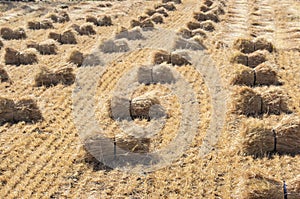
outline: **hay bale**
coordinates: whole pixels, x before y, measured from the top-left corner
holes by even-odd
[[[219,15],[224,15],[225,13],[225,11],[221,5],[220,5],[218,6],[217,6],[212,9],[211,8],[211,12],[218,16]]]
[[[171,61],[172,65],[182,66],[187,65],[191,65],[191,63],[183,56],[179,53],[177,52],[172,52],[171,55]]]
[[[84,66],[92,66],[103,65],[103,64],[98,54],[97,53],[93,53],[91,54],[85,55],[85,57],[82,64]]]
[[[59,13],[58,14],[54,13],[49,14],[48,17],[49,18],[55,23],[64,23],[70,21],[70,18],[68,14],[64,11],[63,11]]]
[[[19,52],[16,50],[12,48],[7,47],[6,49],[5,47],[5,53],[4,58],[5,64],[12,65],[20,65],[19,56]]]
[[[130,25],[131,28],[138,27],[136,26],[141,26],[141,22],[137,20],[133,20],[135,19],[131,20]]]
[[[25,39],[27,37],[24,29],[22,28],[18,28],[13,30],[10,28],[6,27],[2,27],[0,30],[0,33],[3,39],[10,40],[16,39],[15,40],[21,39]]]
[[[205,18],[206,20],[210,20],[216,23],[220,22],[220,20],[217,14],[213,11],[209,11],[204,14],[206,15]]]
[[[200,28],[204,30],[209,32],[213,32],[215,29],[213,22],[209,20],[205,21],[200,23]]]
[[[15,105],[13,101],[13,100],[1,97],[0,98],[0,125],[6,122],[12,122],[14,117],[14,113],[15,109],[14,110]]]
[[[111,53],[126,52],[130,50],[126,39],[119,39],[117,40],[109,40],[102,43],[99,48],[100,48],[102,52],[107,53]]]
[[[277,74],[275,70],[274,70],[272,66],[269,62],[265,62],[259,65],[254,69],[255,73],[255,85],[278,85],[279,83],[277,76]]]
[[[281,154],[291,154],[293,155],[300,154],[300,118],[291,116],[292,117],[285,117],[275,129],[277,139],[276,142],[276,152],[280,153]]]
[[[141,15],[143,16],[138,16],[138,21],[142,22],[143,21],[149,18],[149,16]],[[155,13],[154,12],[154,14],[155,14]]]
[[[37,50],[38,50],[40,54],[45,55],[50,55],[57,54],[57,51],[58,49],[55,41],[51,39],[48,39],[44,41],[39,44]]]
[[[82,25],[81,25],[79,29],[79,34],[82,35],[92,35],[96,34],[96,32],[93,27],[91,23],[86,23]]]
[[[205,13],[201,12],[197,12],[193,14],[193,18],[200,22],[205,21],[207,20],[206,15]]]
[[[0,68],[0,83],[3,82],[8,82],[9,81],[9,77],[7,73],[3,67],[1,65]]]
[[[264,51],[256,51],[248,55],[248,61],[247,66],[252,67],[250,68],[254,68],[260,64],[266,61],[267,61],[266,54]]]
[[[38,86],[44,86],[48,87],[57,85],[58,84],[70,85],[74,83],[75,79],[75,75],[73,73],[73,69],[71,68],[65,68],[52,72],[47,69],[48,68],[42,67],[41,67],[39,72],[35,77],[35,85]]]
[[[0,51],[1,49],[4,45],[2,40],[0,38]]]
[[[152,72],[153,67],[151,66],[142,66],[140,67],[139,68],[137,74],[137,78],[139,83],[142,84],[149,85],[149,84],[153,83],[153,79]]]
[[[141,29],[138,27],[136,27],[130,30],[125,29],[127,28],[121,28],[121,30],[116,34],[115,38],[118,39],[124,38],[130,40],[139,40],[144,39],[144,37],[142,33],[141,34]]]
[[[150,30],[154,28],[154,24],[151,19],[148,19],[144,20],[142,23],[141,21],[140,27],[144,30]]]
[[[278,115],[281,113],[290,113],[290,111],[287,104],[289,98],[288,97],[283,90],[277,87],[270,87],[266,89],[264,88],[258,88],[258,91],[261,91],[262,101],[262,112],[268,114],[274,114]]]
[[[254,46],[254,44],[251,39],[247,38],[240,38],[236,40],[235,39],[233,46],[233,48],[242,52],[243,53],[251,53],[255,51]]]
[[[112,22],[112,20],[110,16],[105,16],[107,15],[103,16],[102,16],[97,19],[97,24],[95,25],[100,26],[109,26],[113,25]]]
[[[207,6],[207,7],[211,7],[213,5],[213,1],[209,0],[204,0],[203,4]]]
[[[212,9],[210,7],[209,9],[206,5],[202,5],[200,8],[201,13],[202,12],[206,12]]]
[[[41,21],[40,24],[40,29],[49,29],[54,28],[54,27],[51,21],[46,19],[45,19]]]
[[[248,172],[250,173],[243,174],[242,180],[238,180],[240,181],[239,192],[237,197],[235,198],[252,199],[282,199],[283,197],[283,182],[269,177],[265,175],[259,174],[255,174]]]
[[[159,24],[163,23],[163,18],[160,14],[156,13],[155,14],[151,16],[150,20],[157,24]]]
[[[243,53],[239,52],[234,52],[232,57],[230,61],[232,63],[242,64],[243,65],[248,66],[248,56]]]
[[[50,32],[48,38],[55,40],[59,42],[61,41],[61,34],[53,32]]]
[[[29,48],[24,51],[20,52],[19,53],[18,55],[19,59],[19,64],[29,65],[35,63],[39,62],[38,61],[37,57],[37,53],[36,49],[32,48]]]
[[[111,118],[118,121],[123,120],[132,120],[130,113],[130,107],[131,103],[129,99],[123,97],[115,96],[114,96],[110,102],[110,106],[111,110],[110,109],[111,114]]]
[[[191,21],[187,23],[187,26],[189,30],[193,30],[198,29],[201,27],[201,24],[198,22]]]
[[[151,119],[149,114],[150,112],[150,108],[155,105],[159,105],[160,103],[158,99],[154,94],[155,93],[147,93],[145,94],[132,99],[130,105],[130,110],[131,118],[134,119],[145,119],[149,120]]]
[[[40,29],[40,22],[36,21],[29,21],[27,24],[28,28],[31,29],[36,30]]]
[[[92,16],[86,16],[86,22],[89,22],[95,24],[93,25],[98,25],[98,21],[96,17]]]
[[[173,3],[169,2],[170,3],[165,3],[156,5],[155,8],[156,10],[160,8],[164,8],[169,11],[175,11],[176,9],[175,5]]]
[[[152,9],[147,9],[145,12],[146,15],[151,16],[156,13],[156,10]]]
[[[185,49],[196,50],[194,51],[198,50],[202,50],[206,49],[204,45],[203,44],[198,42],[197,40],[185,39],[181,38],[177,38],[175,42],[175,44],[173,48],[174,49]]]
[[[115,138],[115,142],[117,146],[127,151],[130,151],[136,153],[146,153],[150,151],[150,138],[141,138],[135,137],[131,135],[123,134],[117,134]]]
[[[166,63],[170,63],[171,61],[171,56],[169,52],[161,50],[158,51],[154,53],[153,64],[160,64],[166,62]]]
[[[153,83],[167,84],[171,84],[175,82],[176,80],[169,66],[167,65],[154,65],[152,71],[152,77]]]
[[[266,50],[270,52],[273,52],[274,48],[274,46],[271,42],[264,38],[258,38],[254,40],[254,47],[255,51],[258,50]]]
[[[164,17],[168,17],[170,15],[166,12],[168,11],[163,7],[159,8],[156,10],[156,13],[158,13],[164,16]]]
[[[204,30],[203,30],[199,28],[200,29],[196,29],[192,30],[192,35],[193,37],[198,36],[199,36],[205,39],[206,37],[207,39],[207,36]]]
[[[180,0],[162,0],[162,3],[174,2],[176,4],[180,4],[183,2]]]
[[[71,30],[67,30],[63,32],[60,36],[60,41],[58,41],[62,44],[77,44],[76,38],[74,32]]]
[[[271,153],[275,152],[276,148],[276,135],[272,128],[273,128],[273,126],[270,122],[269,120],[263,120],[255,118],[249,118],[245,124],[243,125],[241,130],[243,139],[241,147],[241,149],[244,155],[251,155],[257,157],[262,157]]]
[[[243,65],[238,64],[234,66],[233,78],[231,80],[231,84],[236,85],[254,86],[255,84],[255,74],[252,68],[251,70],[250,68]]]
[[[251,88],[247,87],[240,87],[238,88],[237,88],[234,95],[233,94],[233,98],[235,98],[233,106],[236,113],[248,116],[256,116],[261,114],[262,112],[262,99],[261,95],[256,92]]]
[[[192,37],[192,33],[189,29],[183,28],[181,28],[179,29],[177,34],[182,36],[183,38],[188,39]]]
[[[36,102],[31,99],[21,99],[21,100],[15,103],[14,121],[18,122],[19,121],[31,122],[40,120],[41,118],[42,120],[42,115],[36,103]]]
[[[76,64],[77,66],[81,66],[84,60],[84,56],[83,53],[79,52],[81,51],[75,50],[73,51],[72,51],[69,57],[68,62],[70,62]]]

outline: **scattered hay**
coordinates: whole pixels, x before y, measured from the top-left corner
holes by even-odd
[[[193,30],[201,28],[201,24],[198,22],[191,21],[187,23],[187,26],[189,30]]]
[[[240,38],[236,40],[235,41],[233,45],[234,48],[242,52],[243,53],[251,53],[255,51],[254,44],[251,39],[245,38]]]
[[[255,82],[255,74],[253,70],[248,67],[247,67],[243,65],[238,64],[234,66],[234,72],[233,77],[230,84],[237,85],[254,86]]]
[[[155,52],[153,60],[154,65],[155,64],[160,64],[166,62],[166,63],[170,63],[171,61],[171,57],[170,53],[166,52],[168,51],[158,50],[160,51]]]
[[[235,98],[233,106],[234,106],[234,110],[235,110],[237,114],[240,114],[248,116],[256,116],[261,114],[262,110],[262,97],[256,92],[251,88],[247,87],[238,87],[235,92],[236,92],[233,97],[234,98]]]
[[[201,27],[200,28],[204,30],[209,32],[213,32],[215,29],[213,22],[209,20],[202,22],[200,24]]]
[[[239,188],[238,192],[235,198],[239,198],[260,199],[270,199],[268,198],[276,199],[280,199],[284,198],[283,186],[284,182],[282,180],[278,180],[259,173],[257,174],[249,173],[245,173],[247,174],[243,174],[242,178],[240,179]],[[288,195],[287,199],[298,199],[300,195],[300,175],[299,175],[294,178],[287,181],[286,180],[286,184]]]
[[[8,40],[13,40],[13,39],[17,40],[22,39],[26,39],[27,37],[24,29],[22,28],[18,28],[13,30],[10,28],[6,27],[2,27],[0,30],[0,33],[3,39]]]
[[[57,41],[62,44],[77,44],[77,39],[76,41],[75,33],[71,30],[68,30],[64,31],[64,32],[60,34],[61,33],[50,32],[49,34],[49,38]]]
[[[124,38],[130,40],[139,40],[144,39],[144,37],[142,33],[141,34],[141,29],[138,27],[136,27],[130,30],[125,29],[127,28],[122,27],[120,31],[119,30],[115,37],[117,39],[119,39]]]
[[[277,74],[273,68],[275,68],[271,66],[269,62],[266,62],[259,65],[254,69],[255,73],[255,85],[277,85],[281,83],[278,81]]]
[[[17,65],[17,66],[22,64],[27,65],[32,64],[38,62],[36,52],[36,50],[32,48],[26,49],[25,51],[21,52],[18,51],[8,47],[8,48],[5,49],[5,54],[4,59],[6,64],[11,65]]]
[[[50,39],[44,41],[39,44],[35,42],[31,42],[27,44],[27,47],[30,48],[35,48],[40,54],[44,55],[48,55],[57,54],[57,49],[56,42],[54,40]]]
[[[13,123],[22,121],[27,122],[35,122],[42,119],[42,116],[36,103],[36,102],[31,99],[22,99],[15,103],[13,100],[5,98],[0,97],[0,124],[2,124],[6,122],[10,122]]]
[[[35,77],[35,85],[38,86],[44,86],[48,87],[53,86],[60,84],[69,85],[73,84],[75,80],[75,76],[73,73],[73,69],[71,68],[65,68],[52,72],[47,69],[48,68],[42,67],[41,67],[39,72]]]
[[[150,110],[151,107],[155,105],[160,105],[160,103],[158,99],[154,94],[150,93],[147,93],[143,95],[135,98],[131,100],[130,106],[130,110],[131,118],[134,119],[138,118],[139,119],[144,119],[149,120],[151,119],[149,114]]]
[[[77,66],[81,66],[84,60],[84,56],[83,53],[79,52],[81,51],[75,50],[73,51],[72,51],[69,57],[68,62],[70,62],[76,64]]]
[[[125,52],[129,51],[130,49],[129,47],[126,39],[118,39],[116,40],[109,40],[102,43],[99,48],[100,48],[102,52],[106,53],[110,53]]]
[[[269,41],[264,38],[256,38],[258,39],[254,40],[254,48],[255,52],[257,50],[266,50],[270,52],[273,52],[274,49],[274,45]]]
[[[8,82],[10,80],[8,75],[4,68],[1,66],[0,67],[0,83],[3,82]]]
[[[275,129],[277,141],[276,139],[276,152],[280,153],[281,154],[291,154],[295,155],[296,154],[300,154],[300,118],[291,116],[292,117],[285,117]],[[300,192],[300,185],[298,188]]]
[[[260,64],[267,61],[266,54],[264,51],[256,51],[248,55],[248,59],[247,66],[252,67],[250,68],[254,68]]]
[[[240,64],[247,66],[248,66],[248,56],[243,53],[239,52],[234,52],[232,57],[231,59],[231,63],[235,63]]]
[[[180,4],[183,2],[180,0],[162,0],[162,3],[174,2],[176,4]]]
[[[288,100],[288,96],[285,94],[283,90],[277,87],[270,87],[266,89],[264,88],[258,88],[258,90],[262,92],[260,92],[263,100],[262,107],[262,112],[268,114],[274,114],[278,115],[281,113],[290,113],[290,111],[287,104]]]
[[[40,21],[42,22],[36,21],[32,21],[28,22],[28,25],[27,25],[29,29],[35,30],[44,29],[49,29],[54,28],[54,27],[51,21],[46,19],[44,20]]]
[[[163,8],[164,8],[169,11],[175,11],[176,9],[175,5],[173,3],[169,2],[170,3],[159,4],[155,6],[155,9],[158,9],[162,7]]]
[[[150,19],[154,22],[154,23],[159,24],[163,23],[163,18],[160,14],[156,13],[153,15],[152,15]]]
[[[203,4],[207,6],[207,7],[211,7],[213,5],[213,1],[209,0],[204,0]]]
[[[54,13],[48,15],[48,19],[49,18],[55,23],[64,23],[70,21],[70,17],[69,16],[66,12],[63,11],[59,13],[58,14]]]

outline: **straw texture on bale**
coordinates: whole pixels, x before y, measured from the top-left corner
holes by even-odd
[[[36,103],[36,102],[31,99],[22,99],[16,102],[13,101],[13,100],[1,97],[0,98],[0,124],[2,124],[6,122],[10,122],[13,123],[22,121],[29,122],[34,122],[39,120],[43,118],[40,111]]]
[[[124,39],[133,40],[139,40],[144,39],[144,37],[142,33],[141,34],[141,29],[138,27],[136,27],[130,30],[125,29],[127,28],[122,27],[118,32],[115,37],[117,39],[126,38]]]
[[[257,50],[266,50],[270,52],[273,52],[274,48],[274,46],[271,42],[264,38],[258,38],[254,40],[254,48],[255,52]]]
[[[40,54],[45,55],[52,55],[57,54],[57,51],[58,49],[55,41],[51,39],[48,39],[44,41],[39,44],[35,42],[28,43],[27,46],[29,48],[35,48]]]
[[[266,61],[267,61],[266,54],[264,51],[256,51],[248,55],[248,59],[247,66],[250,66],[248,67],[254,68],[260,64]]]
[[[103,15],[105,16],[100,16],[96,17],[92,16],[87,16],[86,18],[86,22],[88,22],[92,23],[97,26],[109,26],[113,25],[112,22],[112,20],[110,16],[109,16]]]
[[[198,29],[202,27],[200,23],[199,22],[191,21],[187,23],[187,26],[189,30],[193,30]]]
[[[11,48],[6,48],[5,51],[4,59],[6,64],[11,65],[17,65],[17,66],[22,64],[27,65],[31,64],[36,63],[38,62],[37,55],[37,51],[33,48],[26,49],[25,51],[21,52]]]
[[[177,34],[182,36],[183,38],[188,39],[192,37],[192,31],[188,30],[190,29],[185,28],[181,28],[179,29]]]
[[[163,16],[162,18],[161,14],[155,13],[156,14],[152,15],[150,19],[155,23],[158,24],[163,23]]]
[[[255,82],[255,74],[253,70],[253,69],[250,68],[243,65],[237,64],[234,68],[233,77],[231,81],[231,84],[235,85],[239,85],[254,86]]]
[[[204,30],[209,32],[213,32],[215,29],[213,22],[209,20],[205,21],[200,23],[200,28]]]
[[[211,8],[209,8],[205,5],[203,5],[200,7],[200,11],[204,12],[208,12],[207,11],[211,10]]]
[[[170,15],[166,12],[168,11],[163,7],[161,7],[157,9],[156,10],[155,12],[164,16],[164,17],[168,17]]]
[[[204,30],[203,30],[199,28],[200,29],[196,29],[192,30],[191,35],[193,36],[191,37],[199,36],[205,38],[203,39],[207,38],[207,36]]]
[[[54,27],[51,21],[46,19],[39,22],[40,21],[29,21],[28,24],[28,28],[34,30],[45,29],[49,29],[54,28]]]
[[[102,43],[99,48],[100,48],[102,52],[107,53],[125,52],[129,51],[129,47],[126,39],[118,39],[116,40],[109,40]]]
[[[171,56],[169,52],[161,50],[158,51],[154,53],[153,62],[155,64],[160,64],[166,62],[166,63],[170,63],[171,61]]]
[[[12,30],[11,28],[7,27],[3,27],[0,29],[0,33],[3,39],[8,40],[13,40],[13,39],[17,40],[22,39],[26,39],[27,37],[27,36],[24,29],[23,28],[19,28]]]
[[[269,62],[265,62],[259,65],[254,69],[255,73],[255,84],[258,85],[276,85],[280,84],[279,80],[278,79],[276,71],[272,68],[275,68]]]
[[[158,9],[162,7],[169,11],[173,11],[177,9],[176,8],[174,4],[170,2],[169,3],[165,3],[156,5],[155,8],[156,9]]]
[[[242,52],[243,53],[251,53],[255,51],[254,44],[251,39],[247,38],[240,38],[236,40],[233,45],[234,48]]]
[[[234,107],[234,111],[235,109],[237,113],[240,114],[248,116],[255,116],[261,114],[262,104],[262,97],[256,92],[251,88],[247,87],[238,87],[237,89],[236,87],[236,92],[234,95],[235,100]]]
[[[73,73],[73,69],[71,68],[65,68],[52,72],[45,68],[46,67],[41,67],[39,72],[35,77],[35,85],[38,86],[44,86],[48,87],[57,85],[58,84],[70,85],[74,83],[75,79],[75,75]]]
[[[137,153],[145,153],[149,152],[150,144],[150,138],[137,138],[133,136],[124,134],[118,134],[117,136],[116,134],[115,141],[117,146],[127,151],[129,151]]]
[[[249,199],[284,199],[284,194],[283,187],[284,183],[282,179],[279,180],[268,176],[259,172],[253,173],[247,172],[241,176],[239,183],[237,192],[234,198]],[[293,178],[286,181],[287,193],[287,199],[298,199],[300,196],[300,175],[298,175]]]
[[[282,89],[274,86],[272,86],[266,89],[264,88],[258,88],[258,89],[260,92],[263,100],[262,107],[262,112],[264,113],[271,114],[275,114],[277,115],[281,113],[290,113],[290,111],[288,107],[288,102],[289,98]]]
[[[75,51],[72,51],[69,57],[68,62],[70,62],[76,64],[77,66],[81,66],[82,65],[84,60],[84,56],[83,53],[77,50],[73,50]]]
[[[92,35],[96,34],[96,31],[94,29],[92,24],[90,23],[84,23],[86,24],[81,24],[83,25],[79,26],[75,24],[73,25],[73,29],[81,35]]]
[[[151,16],[156,13],[156,10],[152,9],[147,9],[145,12],[146,15]]]
[[[240,64],[247,66],[248,66],[248,56],[243,53],[239,52],[234,52],[231,59],[231,63],[235,63]]]
[[[164,65],[160,64],[162,65],[148,66],[141,66],[138,71],[137,76],[138,82],[145,85],[161,83],[159,84],[170,84],[175,82],[176,80],[169,66],[168,65]]]
[[[177,52],[172,52],[171,55],[171,61],[170,61],[172,64],[173,65],[181,66],[186,65],[191,65],[191,63],[181,54]]]
[[[211,7],[213,5],[213,1],[209,0],[204,0],[203,4],[209,7]]]
[[[3,82],[8,82],[9,81],[9,77],[8,74],[5,69],[1,66],[0,67],[0,83]]]
[[[49,18],[55,23],[64,23],[70,21],[70,17],[69,16],[66,12],[63,11],[59,13],[55,13],[49,14],[48,18]]]
[[[218,23],[220,20],[218,16],[213,12],[209,12],[211,11],[205,13],[203,12],[198,12],[194,13],[194,19],[195,19],[200,22],[203,22],[209,20],[213,22]]]
[[[74,32],[71,30],[67,30],[65,31],[60,34],[61,33],[50,32],[49,34],[49,38],[57,41],[62,44],[77,44],[77,42]]]
[[[4,45],[2,40],[0,38],[0,51],[1,49]]]

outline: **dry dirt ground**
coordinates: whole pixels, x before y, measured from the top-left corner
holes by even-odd
[[[118,1],[47,2],[31,3],[0,3],[0,163],[0,198],[276,198],[283,198],[285,184],[288,198],[300,199],[300,18],[300,2],[295,0],[184,0],[180,1],[142,0]],[[101,134],[116,142],[117,146],[135,153],[156,152],[166,147],[176,138],[178,144],[171,149],[180,154],[158,170],[130,172],[104,165],[91,155],[85,145],[91,137],[100,135],[96,128],[92,126],[93,134],[82,135],[81,130],[90,126],[89,99],[96,100],[94,119],[101,128]],[[139,84],[129,98],[136,108],[130,111],[135,121],[124,121],[124,125],[136,125],[145,126],[152,121],[147,121],[147,107],[159,102],[166,111],[163,128],[153,136],[144,140],[135,137],[135,132],[129,137],[123,134],[118,121],[112,116],[111,101],[114,91],[127,81],[121,79],[137,66],[150,66],[154,64],[162,71],[158,79],[154,81],[155,68],[151,69],[151,80],[149,84]],[[183,100],[172,91],[185,83],[168,83],[171,77],[167,75],[171,69],[181,76],[187,85],[181,90],[186,98],[191,97],[185,92],[193,92],[191,100]],[[172,45],[181,38],[182,43],[178,46],[190,54],[190,58],[172,55],[177,52]],[[85,91],[83,87],[96,89],[94,93],[82,93],[76,97],[77,89]],[[95,64],[98,55],[103,66],[88,67]],[[181,136],[192,135],[187,146],[183,146],[186,141]],[[124,30],[135,31],[133,40]],[[115,42],[116,46],[111,47],[107,40]],[[139,33],[146,37],[137,39]]]

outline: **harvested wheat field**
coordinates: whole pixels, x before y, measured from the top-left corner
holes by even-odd
[[[145,198],[286,199],[300,199],[300,0],[137,0],[85,1],[49,1],[34,2],[0,2],[0,198],[127,198],[132,199]]]

